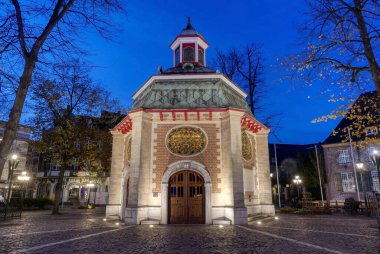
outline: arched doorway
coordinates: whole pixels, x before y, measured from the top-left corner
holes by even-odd
[[[205,223],[205,199],[204,180],[202,176],[198,173],[193,171],[188,170],[184,170],[176,173],[171,176],[169,180],[169,196],[168,200],[169,216],[169,223],[174,224],[201,224]]]

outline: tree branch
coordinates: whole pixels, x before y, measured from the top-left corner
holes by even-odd
[[[29,53],[27,49],[25,41],[24,28],[22,15],[20,6],[18,1],[16,0],[12,0],[12,3],[15,9],[17,22],[18,32],[18,38],[22,53],[24,58],[27,58],[29,55]]]

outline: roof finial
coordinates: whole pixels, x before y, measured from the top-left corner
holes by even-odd
[[[188,16],[188,18],[187,29],[191,29],[192,27],[190,19],[190,16]]]

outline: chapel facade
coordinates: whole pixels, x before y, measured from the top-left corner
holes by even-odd
[[[272,203],[269,169],[268,140],[269,129],[254,118],[245,99],[247,94],[222,74],[206,67],[206,51],[209,43],[191,26],[190,19],[187,25],[169,46],[173,51],[173,67],[152,76],[133,96],[134,101],[132,109],[124,119],[111,130],[113,138],[109,200],[106,213],[108,217],[117,217],[129,224],[139,224],[145,221],[155,221],[161,224],[215,224],[219,223],[246,224],[250,214],[263,214],[274,215],[274,207]]]

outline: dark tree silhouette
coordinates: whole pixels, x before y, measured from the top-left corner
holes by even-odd
[[[64,172],[71,169],[73,158],[78,158],[80,167],[96,178],[99,177],[101,172],[104,168],[98,162],[102,155],[97,149],[96,142],[102,140],[106,144],[110,144],[111,138],[108,132],[104,136],[104,132],[100,131],[88,125],[87,120],[91,117],[96,117],[103,110],[111,110],[115,111],[119,109],[117,101],[110,99],[110,93],[99,86],[94,84],[93,80],[88,76],[88,70],[82,62],[76,61],[75,62],[53,67],[54,73],[49,79],[43,79],[36,85],[32,87],[32,106],[34,113],[32,120],[35,130],[41,135],[37,143],[40,152],[48,153],[60,166],[60,171],[56,187],[53,214],[58,214],[63,185]],[[94,141],[95,143],[91,143],[85,145],[87,139]],[[75,144],[78,142],[83,143],[79,147]]]
[[[7,96],[0,105],[4,111],[6,104],[10,104],[10,111],[2,140],[0,144],[0,176],[16,133],[30,85],[36,68],[42,68],[52,62],[81,52],[79,37],[83,34],[83,29],[94,28],[102,37],[109,38],[111,34],[110,29],[113,15],[117,12],[123,12],[123,8],[119,0],[79,0],[31,1],[0,1],[0,93]]]

